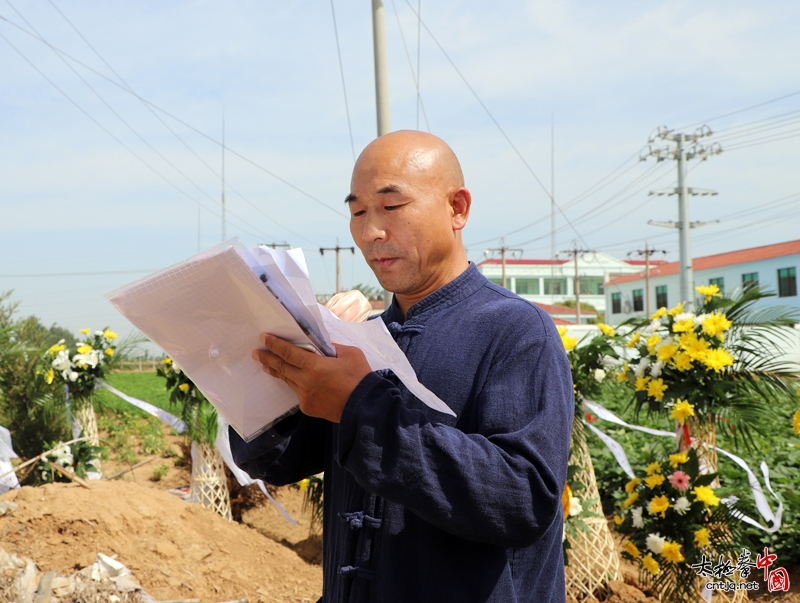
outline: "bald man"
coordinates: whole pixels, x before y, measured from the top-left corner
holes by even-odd
[[[355,164],[348,196],[351,234],[381,284],[395,294],[392,305],[380,316],[416,371],[419,380],[449,405],[457,417],[437,413],[417,400],[390,371],[372,372],[359,349],[337,345],[337,358],[320,357],[267,334],[261,337],[266,349],[253,352],[268,373],[285,381],[298,395],[301,410],[248,444],[231,431],[234,458],[250,475],[280,486],[324,471],[323,602],[563,602],[565,598],[560,497],[565,483],[573,407],[570,371],[560,339],[551,319],[534,305],[487,281],[466,258],[461,237],[472,204],[457,158],[445,142],[427,133],[400,131],[380,137],[367,146]]]

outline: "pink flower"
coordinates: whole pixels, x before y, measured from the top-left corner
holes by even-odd
[[[690,479],[689,475],[682,471],[678,470],[671,475],[669,479],[671,485],[676,489],[680,491],[684,491],[687,490],[690,484]]]

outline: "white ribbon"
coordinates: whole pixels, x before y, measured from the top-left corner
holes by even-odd
[[[762,517],[767,521],[773,523],[773,527],[765,527],[755,520],[735,509],[733,515],[741,520],[768,533],[773,533],[780,529],[783,509],[783,504],[770,486],[768,465],[762,461],[760,467],[768,490],[778,502],[777,512],[773,513],[764,494],[763,490],[758,480],[744,460],[739,457],[716,446],[709,446],[719,453],[729,458],[746,472],[756,506]],[[657,436],[675,438],[674,433],[641,426],[628,424],[613,413],[594,401],[584,399],[585,406],[600,419],[631,429]],[[630,477],[634,477],[629,462],[621,445],[612,438],[590,424],[586,423],[589,428],[605,443],[625,473]],[[729,506],[735,502],[735,497],[722,500]]]
[[[219,425],[215,444],[225,462],[241,486],[248,486],[255,483],[268,499],[272,502],[287,521],[296,525],[296,521],[291,517],[277,500],[269,494],[262,480],[254,480],[234,463],[230,447],[228,435],[228,426],[222,417],[218,416]],[[182,420],[150,403],[137,399],[118,390],[98,378],[99,385],[127,402],[148,413],[159,418],[172,427],[179,433],[183,433],[186,428],[185,424]]]

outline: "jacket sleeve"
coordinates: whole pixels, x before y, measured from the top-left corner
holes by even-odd
[[[229,426],[229,433],[232,455],[237,465],[255,479],[261,479],[267,483],[278,486],[296,482],[300,480],[323,471],[326,433],[325,421],[308,417],[298,411],[249,442],[245,441]]]
[[[373,373],[364,378],[348,400],[341,419],[336,460],[367,490],[407,508],[438,528],[463,538],[508,547],[525,547],[538,540],[561,514],[560,498],[566,479],[571,428],[574,406],[572,380],[565,352],[554,328],[545,328],[542,337],[514,341],[492,361],[492,367],[474,408],[466,407],[461,411],[477,415],[478,432],[470,433],[429,420],[425,413],[405,406],[399,390],[388,380]]]

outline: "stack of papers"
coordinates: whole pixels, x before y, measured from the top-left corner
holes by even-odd
[[[251,358],[252,350],[264,348],[258,336],[269,333],[320,354],[335,356],[334,343],[360,347],[373,370],[391,369],[412,393],[431,408],[450,415],[454,414],[442,401],[420,383],[407,359],[391,337],[381,320],[353,323],[341,321],[326,308],[317,303],[301,250],[276,250],[261,246],[249,250],[235,238],[143,279],[116,289],[105,296],[120,312],[176,362],[234,429],[247,442],[299,408],[297,397],[284,382],[263,372],[261,363]]]

